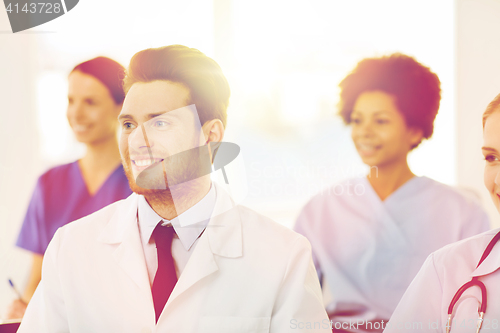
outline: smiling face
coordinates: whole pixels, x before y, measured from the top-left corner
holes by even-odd
[[[121,109],[121,105],[117,105],[108,90],[106,86],[93,76],[77,71],[73,71],[69,77],[68,98],[67,119],[78,141],[87,144],[98,144],[104,141],[115,138],[117,129],[116,119]]]
[[[483,139],[484,143],[482,151],[486,161],[484,173],[484,182],[487,189],[491,196],[496,208],[500,213],[500,111],[495,111],[486,120],[483,133]]]
[[[396,105],[395,98],[391,95],[381,91],[369,91],[361,94],[357,99],[351,115],[351,136],[359,155],[364,163],[370,166],[374,166],[381,167],[397,163],[406,163],[406,157],[412,146],[420,142],[422,138],[422,131],[418,129],[408,127],[402,114],[398,109]]]
[[[193,106],[187,106],[189,99],[189,90],[181,84],[168,81],[155,81],[146,83],[134,83],[127,93],[119,120],[122,130],[120,140],[120,147],[124,168],[132,190],[140,194],[151,194],[159,190],[168,188],[167,178],[171,180],[185,177],[192,167],[196,167],[174,157],[168,159],[168,166],[164,162],[167,158],[179,153],[204,144],[206,140],[202,131],[196,110]],[[137,186],[137,180],[141,173],[148,175],[142,178],[141,186]],[[146,172],[149,170],[159,170],[159,172]],[[163,174],[168,170],[168,175]]]

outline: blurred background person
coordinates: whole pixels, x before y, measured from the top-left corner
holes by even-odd
[[[421,331],[437,333],[447,331],[446,326],[451,325],[451,332],[489,332],[498,332],[500,328],[500,304],[498,295],[500,294],[500,241],[500,230],[498,228],[445,247],[429,256],[397,307],[385,332],[410,332]],[[484,183],[496,208],[500,213],[500,95],[497,95],[487,108],[483,115],[483,144],[482,151],[485,161],[484,174]],[[479,312],[483,313],[482,320],[478,322]],[[484,294],[480,289],[484,286]],[[478,327],[479,322],[483,325]]]
[[[465,196],[455,189],[429,178],[416,176],[407,164],[408,154],[433,133],[433,123],[438,111],[440,102],[440,82],[437,75],[411,57],[398,53],[388,56],[364,59],[340,83],[340,115],[351,128],[351,137],[361,159],[369,168],[368,176],[348,180],[324,190],[307,204],[297,220],[295,229],[307,237],[312,245],[315,263],[326,297],[332,299],[325,307],[338,328],[349,328],[348,322],[371,322],[354,331],[382,331],[382,323],[388,320],[406,289],[429,254],[445,245],[490,229],[489,220],[479,203],[470,196]]]
[[[124,97],[122,85],[125,69],[117,61],[104,57],[98,57],[75,66],[69,76],[67,118],[70,126],[77,140],[85,144],[86,152],[82,158],[74,162],[54,167],[40,176],[34,190],[16,245],[34,254],[29,279],[22,298],[12,302],[8,309],[7,318],[21,318],[41,278],[41,266],[44,253],[56,230],[63,225],[92,213],[118,200],[126,198],[131,192],[121,162],[118,146],[118,123],[117,118],[121,110]]]

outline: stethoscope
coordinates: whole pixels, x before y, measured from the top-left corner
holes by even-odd
[[[448,309],[448,319],[446,329],[446,333],[450,333],[451,328],[452,316],[453,309],[456,304],[464,292],[471,287],[476,286],[481,289],[481,300],[480,307],[478,312],[479,316],[477,323],[477,328],[476,333],[480,333],[479,332],[482,326],[484,315],[486,311],[487,305],[487,292],[484,283],[480,281],[478,276],[474,276],[470,281],[466,283],[458,289],[451,302]],[[476,268],[480,266],[482,262],[486,259],[492,250],[495,245],[500,239],[500,232],[498,232],[490,242],[486,248]]]

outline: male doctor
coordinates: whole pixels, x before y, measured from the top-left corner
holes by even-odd
[[[202,332],[233,333],[256,332],[331,332],[330,326],[322,303],[320,287],[311,257],[310,245],[304,237],[248,209],[235,204],[222,186],[212,182],[206,171],[221,152],[215,150],[223,139],[230,91],[228,84],[218,64],[198,50],[178,45],[140,51],[132,58],[124,84],[126,97],[119,119],[122,129],[120,148],[124,168],[134,194],[129,197],[59,229],[50,244],[44,258],[41,283],[28,307],[19,332],[171,332],[175,333]]]

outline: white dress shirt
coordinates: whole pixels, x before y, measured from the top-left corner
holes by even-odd
[[[203,233],[210,219],[217,197],[215,186],[211,185],[209,192],[200,201],[177,217],[169,221],[158,215],[151,207],[143,196],[139,196],[138,205],[138,225],[145,259],[151,286],[152,286],[158,266],[156,246],[152,234],[157,224],[161,221],[166,225],[170,224],[174,227],[175,233],[172,243],[172,254],[175,265],[177,277],[181,275],[189,259],[195,248],[200,235]],[[182,228],[179,222],[179,218],[194,223],[183,227]]]

